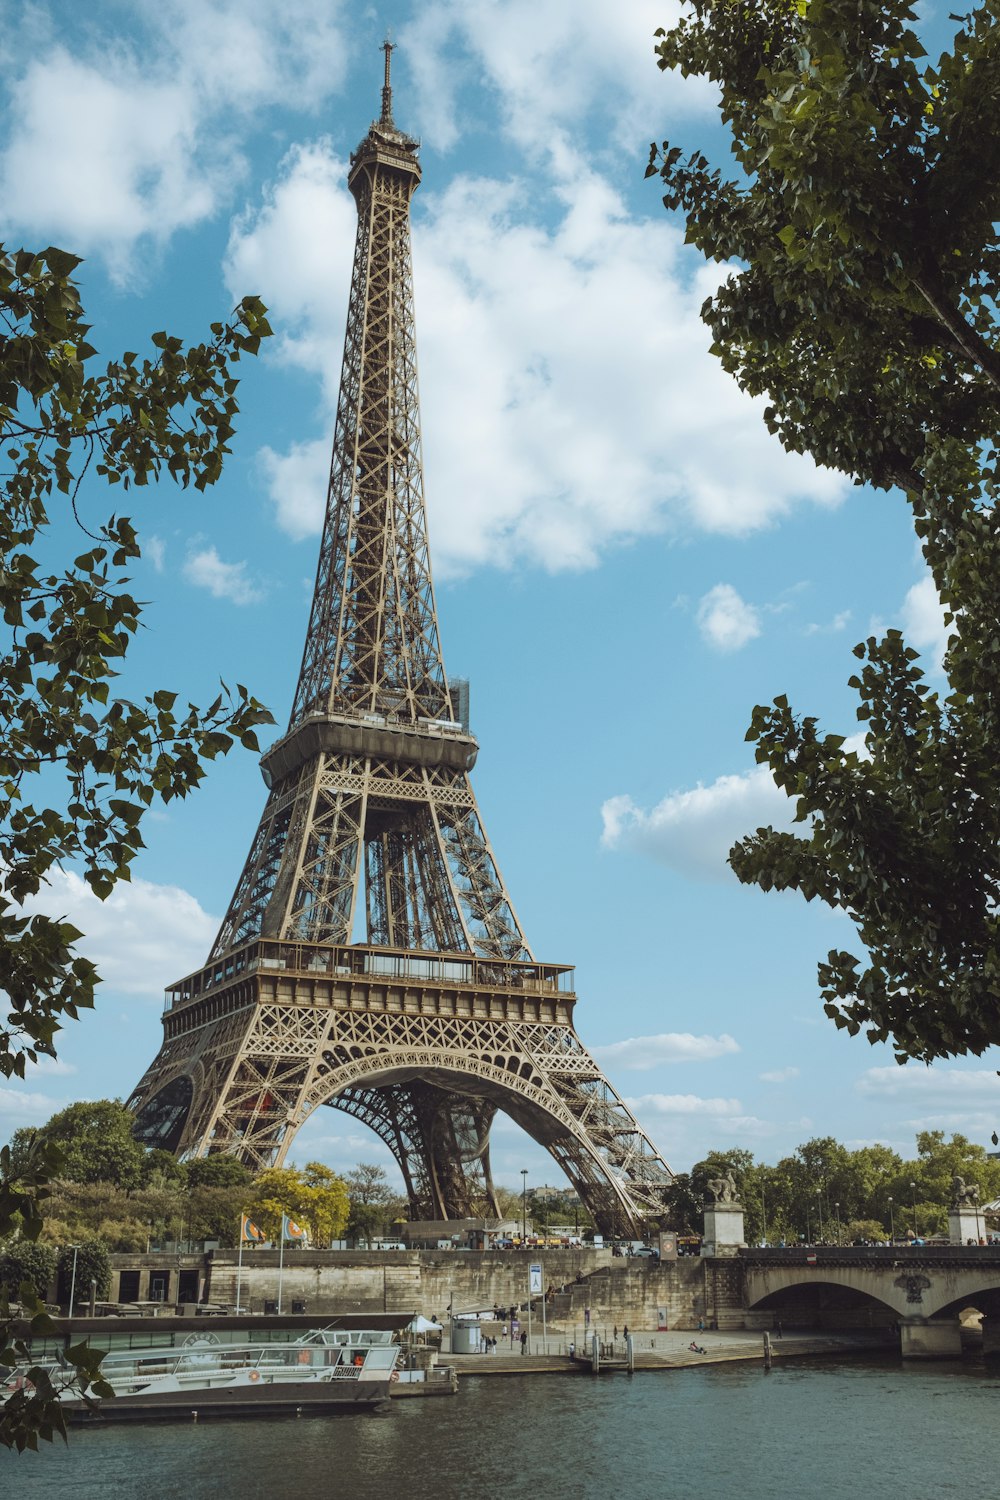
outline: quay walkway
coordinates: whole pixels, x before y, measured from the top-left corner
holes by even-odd
[[[763,1334],[759,1331],[689,1331],[633,1333],[635,1371],[669,1371],[711,1364],[738,1362],[764,1363]],[[507,1352],[442,1355],[462,1379],[479,1376],[511,1376],[550,1373],[590,1376],[589,1362],[570,1358],[564,1339],[549,1337],[547,1352],[540,1335],[531,1339],[531,1353]],[[771,1352],[774,1363],[789,1358],[848,1356],[890,1352],[897,1347],[878,1332],[819,1333],[794,1331],[781,1337],[771,1334]],[[707,1351],[703,1354],[695,1353],[688,1346],[693,1342]],[[618,1348],[624,1360],[624,1341],[619,1337]]]

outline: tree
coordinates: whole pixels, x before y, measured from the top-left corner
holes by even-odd
[[[127,589],[126,568],[141,555],[136,529],[125,515],[90,520],[88,470],[123,491],[155,481],[162,473],[201,491],[218,479],[238,407],[232,365],[270,333],[259,299],[246,299],[231,322],[213,324],[211,341],[189,348],[165,333],[153,334],[154,357],[141,360],[130,351],[98,373],[77,289],[70,278],[79,258],[56,249],[6,254],[0,244],[0,443],[9,468],[0,475],[0,608],[8,631],[0,671],[0,988],[9,998],[9,1012],[0,1031],[0,1073],[23,1075],[24,1062],[51,1050],[62,1019],[92,1005],[97,970],[73,948],[81,933],[52,916],[24,916],[22,902],[38,893],[54,865],[77,864],[94,893],[105,899],[142,847],[141,823],[152,804],[186,796],[203,779],[206,762],[227,753],[236,740],[256,750],[255,726],[272,718],[242,687],[222,693],[208,709],[175,710],[177,693],[156,688],[138,703],[110,694],[142,617],[142,606]],[[52,525],[61,537],[75,517],[84,538],[83,550],[61,563],[53,561]]]
[[[108,1182],[127,1190],[138,1186],[143,1177],[146,1151],[133,1137],[134,1118],[118,1099],[72,1104],[52,1117],[39,1133],[59,1150],[61,1160],[60,1175],[67,1180],[82,1183]],[[12,1144],[18,1154],[23,1150],[25,1132],[18,1131]]]
[[[249,1190],[244,1193],[247,1211],[258,1225],[272,1239],[277,1240],[281,1230],[281,1220],[284,1213],[309,1230],[314,1243],[327,1244],[342,1233],[348,1217],[348,1198],[346,1184],[330,1169],[313,1161],[301,1171],[294,1168],[268,1168],[258,1174]]]
[[[143,1187],[164,1188],[182,1190],[187,1186],[189,1179],[189,1165],[176,1159],[171,1153],[159,1148],[146,1149],[140,1169],[140,1176]]]
[[[876,489],[902,489],[950,627],[945,696],[929,690],[914,653],[896,630],[856,646],[858,717],[866,728],[863,754],[794,711],[784,696],[754,710],[747,739],[793,802],[801,836],[762,828],[733,847],[729,860],[740,879],[768,889],[793,888],[847,912],[868,956],[833,950],[818,968],[824,1008],[837,1025],[895,1045],[898,1060],[976,1053],[1000,1040],[1000,636],[995,619],[1000,570],[1000,513],[997,509],[1000,412],[1000,250],[995,225],[1000,173],[1000,57],[995,0],[960,18],[951,51],[931,65],[911,25],[914,13],[904,0],[690,0],[687,15],[658,43],[659,65],[713,80],[739,171],[727,180],[699,151],[688,157],[668,142],[652,148],[648,172],[663,178],[666,207],[684,213],[688,239],[710,259],[731,263],[731,272],[702,310],[717,356],[746,392],[769,397],[764,420],[785,445]]]
[[[84,1239],[77,1247],[64,1247],[58,1261],[58,1293],[60,1302],[68,1306],[72,1292],[74,1299],[74,1312],[79,1315],[81,1307],[89,1302],[92,1280],[95,1284],[95,1296],[102,1300],[109,1296],[111,1284],[111,1267],[107,1246],[101,1238]],[[75,1280],[73,1275],[75,1255]]]
[[[187,1164],[187,1181],[190,1187],[244,1187],[252,1181],[252,1171],[234,1157],[220,1153],[216,1153],[206,1157],[194,1159]]]
[[[136,529],[123,514],[91,518],[89,472],[123,492],[166,476],[201,491],[218,479],[238,408],[233,365],[271,333],[259,298],[244,299],[230,322],[213,324],[209,341],[189,348],[164,332],[153,334],[150,359],[127,352],[98,371],[73,273],[80,259],[56,248],[8,254],[0,244],[0,450],[7,467],[0,474],[0,603],[6,632],[0,666],[0,990],[7,1001],[0,1031],[0,1076],[24,1076],[25,1063],[53,1053],[61,1022],[92,1006],[98,976],[94,964],[74,948],[82,933],[56,916],[24,914],[23,902],[39,893],[54,866],[77,865],[96,896],[106,898],[142,848],[141,825],[151,806],[187,796],[204,777],[206,764],[239,743],[257,750],[254,726],[274,720],[242,686],[223,691],[207,709],[176,710],[177,693],[157,687],[136,703],[111,693],[143,614],[123,571],[142,554]],[[24,1238],[36,1238],[59,1151],[49,1140],[21,1141],[0,1153],[0,1236],[17,1223]],[[0,1419],[0,1445],[29,1448],[65,1427],[52,1381],[39,1377],[34,1394],[7,1401]],[[67,1354],[80,1390],[98,1380],[99,1356],[81,1346]],[[0,1362],[25,1354],[0,1320]],[[85,537],[82,550],[60,559],[60,547],[76,525]],[[35,1299],[34,1332],[49,1329]]]
[[[305,1212],[313,1232],[314,1241],[320,1245],[328,1246],[333,1238],[338,1238],[344,1233],[349,1211],[348,1189],[346,1182],[329,1168],[317,1162],[309,1162],[302,1171],[304,1190]]]
[[[45,1300],[55,1269],[55,1254],[51,1247],[28,1240],[15,1239],[0,1247],[0,1296],[10,1300],[18,1298],[22,1284],[28,1284],[38,1298]]]
[[[196,1186],[190,1191],[186,1210],[187,1238],[196,1241],[217,1239],[222,1247],[235,1247],[238,1243],[240,1220],[247,1188],[240,1185],[207,1184]]]
[[[383,1231],[387,1214],[395,1198],[384,1168],[377,1164],[361,1163],[346,1176],[346,1186],[349,1198],[349,1215],[346,1228],[352,1238],[366,1242]]]

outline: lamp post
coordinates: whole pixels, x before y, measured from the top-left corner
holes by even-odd
[[[840,1245],[842,1237],[841,1223],[839,1209],[839,1201],[834,1203],[837,1231],[837,1244]]]
[[[77,1261],[79,1245],[75,1244],[68,1248],[73,1248],[73,1256],[70,1293],[68,1309],[68,1318],[72,1319],[73,1315],[75,1295],[75,1287],[77,1268]]]
[[[916,1211],[915,1190],[916,1186],[915,1182],[910,1181],[913,1221],[913,1228],[914,1238],[918,1238],[917,1219]]]
[[[807,1197],[805,1205],[807,1224],[806,1242],[811,1244],[810,1215],[809,1201]]]
[[[526,1187],[527,1169],[521,1169],[522,1181],[522,1247],[526,1240]]]
[[[818,1231],[819,1241],[823,1240],[822,1200],[821,1190],[817,1190],[818,1218]]]
[[[888,1201],[890,1216],[890,1244],[893,1244],[895,1239],[894,1226],[894,1211],[893,1206],[894,1200],[890,1194]]]
[[[766,1202],[764,1185],[762,1180],[761,1186],[762,1226],[762,1240],[765,1245],[767,1244],[767,1225]]]

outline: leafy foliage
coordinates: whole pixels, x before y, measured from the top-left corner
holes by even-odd
[[[287,1214],[296,1222],[309,1230],[311,1241],[318,1246],[324,1246],[342,1234],[348,1218],[349,1205],[347,1186],[333,1171],[322,1164],[313,1162],[300,1171],[294,1168],[268,1168],[258,1174],[249,1190],[244,1193],[246,1210],[265,1233],[276,1242],[280,1233],[282,1214]]]
[[[6,254],[0,245],[0,460],[11,466],[0,473],[0,608],[7,631],[0,667],[0,985],[11,1007],[0,1033],[0,1074],[23,1076],[24,1063],[51,1049],[62,1018],[92,1005],[97,974],[91,962],[73,950],[79,931],[47,915],[25,916],[22,903],[39,892],[54,865],[78,864],[93,893],[105,899],[142,847],[141,823],[152,804],[187,796],[205,775],[205,763],[228,752],[235,741],[256,750],[255,726],[272,718],[242,687],[224,692],[206,709],[177,707],[177,693],[159,688],[137,703],[112,695],[111,688],[141,621],[142,606],[128,590],[125,569],[141,555],[136,529],[123,514],[85,525],[80,518],[89,471],[125,491],[166,476],[202,491],[218,479],[237,410],[234,364],[271,332],[259,299],[244,300],[231,322],[213,324],[211,341],[189,348],[165,333],[153,334],[153,357],[128,352],[99,372],[72,273],[80,260],[58,249]],[[86,538],[83,551],[61,564],[52,564],[51,527],[76,517]]]
[[[48,1294],[55,1268],[55,1253],[49,1246],[18,1238],[0,1247],[0,1293],[11,1300],[17,1297],[22,1284],[28,1284],[37,1297],[44,1300]]]
[[[70,1346],[63,1351],[64,1364],[60,1373],[54,1376],[45,1368],[31,1365],[28,1339],[59,1334],[58,1325],[45,1312],[30,1286],[26,1282],[21,1289],[22,1308],[29,1319],[29,1338],[8,1336],[0,1350],[0,1378],[13,1377],[17,1387],[7,1398],[0,1410],[0,1446],[21,1452],[37,1450],[39,1440],[52,1441],[57,1434],[66,1439],[65,1417],[59,1399],[63,1391],[70,1390],[86,1399],[90,1396],[111,1397],[114,1389],[99,1374],[104,1352],[96,1352],[84,1342]],[[0,1302],[0,1328],[4,1327],[7,1308]]]
[[[245,1187],[252,1179],[252,1172],[234,1157],[217,1153],[205,1157],[196,1159],[187,1164],[187,1181],[190,1187]]]
[[[663,179],[665,205],[686,217],[688,239],[708,258],[734,265],[703,311],[717,356],[747,392],[769,397],[765,421],[784,444],[877,489],[902,488],[950,627],[944,697],[929,689],[914,653],[895,630],[856,647],[858,716],[866,727],[864,755],[794,711],[784,696],[755,709],[747,738],[795,805],[802,836],[762,828],[735,846],[729,859],[740,879],[768,889],[793,888],[845,911],[855,923],[868,959],[835,950],[818,969],[825,1009],[837,1025],[895,1045],[899,1060],[977,1053],[1000,1040],[1000,634],[996,603],[1000,585],[998,292],[1000,259],[995,210],[1000,182],[1000,45],[997,0],[986,0],[959,23],[952,49],[933,65],[925,57],[907,0],[690,0],[685,17],[658,42],[659,66],[713,80],[739,171],[732,177],[667,142],[652,148],[648,173]]]
[[[58,1149],[60,1156],[60,1176],[68,1181],[84,1183],[107,1182],[127,1190],[138,1186],[144,1175],[146,1151],[133,1137],[134,1118],[118,1099],[75,1103],[56,1113],[39,1132],[23,1129],[15,1132],[11,1142],[11,1150],[16,1164],[37,1135]]]
[[[346,1177],[346,1185],[349,1197],[349,1216],[346,1229],[352,1239],[367,1242],[384,1232],[398,1200],[390,1185],[384,1168],[376,1164],[360,1163]]]
[[[107,1244],[100,1238],[84,1239],[75,1247],[65,1246],[58,1260],[58,1299],[68,1307],[71,1291],[74,1295],[74,1313],[82,1317],[85,1306],[89,1301],[92,1281],[96,1283],[95,1296],[102,1300],[109,1296],[111,1283],[111,1268]],[[76,1258],[75,1284],[73,1278],[74,1254]]]
[[[795,1152],[772,1165],[757,1161],[744,1148],[713,1152],[672,1183],[666,1197],[667,1221],[677,1231],[700,1232],[707,1180],[731,1171],[742,1198],[747,1242],[795,1242],[802,1239],[844,1242],[858,1238],[885,1239],[894,1230],[898,1239],[911,1232],[925,1235],[945,1232],[954,1175],[978,1185],[983,1203],[1000,1195],[1000,1161],[991,1160],[982,1147],[955,1133],[948,1141],[940,1130],[918,1133],[916,1156],[906,1162],[889,1147],[877,1144],[852,1150],[831,1137],[815,1138],[800,1145]]]
[[[176,692],[157,688],[137,702],[111,694],[143,615],[124,570],[142,555],[136,530],[126,515],[83,521],[91,475],[124,492],[166,477],[201,491],[218,480],[237,412],[235,362],[256,352],[270,330],[259,298],[244,299],[231,321],[213,324],[210,341],[188,348],[164,331],[153,335],[150,358],[129,351],[100,369],[72,274],[80,260],[59,249],[7,253],[0,244],[0,606],[4,624],[0,677],[0,989],[7,1003],[0,1029],[0,1076],[24,1076],[25,1063],[52,1054],[61,1022],[92,1006],[98,977],[93,963],[74,949],[81,932],[54,916],[25,913],[24,902],[39,894],[54,867],[76,865],[97,897],[107,898],[142,847],[141,824],[151,806],[187,796],[205,776],[206,764],[239,743],[256,750],[255,726],[274,720],[243,686],[223,690],[208,708],[178,707]],[[0,1154],[0,1237],[17,1227],[24,1240],[38,1239],[51,1180],[62,1167],[62,1149],[53,1139],[24,1134]],[[5,1403],[0,1421],[0,1444],[23,1451],[65,1429],[55,1387],[43,1371],[31,1370],[32,1383]],[[81,1346],[68,1352],[67,1380],[82,1390],[99,1378],[99,1356]],[[0,1308],[0,1367],[9,1369],[28,1356]],[[35,1332],[53,1331],[27,1283],[20,1290]],[[59,561],[59,545],[73,525],[84,535],[83,550]],[[128,1178],[131,1158],[120,1137],[116,1177]],[[75,1144],[67,1141],[69,1170],[87,1175]]]

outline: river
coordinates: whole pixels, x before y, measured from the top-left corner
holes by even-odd
[[[571,1500],[827,1500],[838,1494],[919,1500],[996,1495],[1000,1376],[975,1365],[805,1362],[780,1365],[769,1374],[745,1364],[623,1376],[466,1377],[456,1398],[395,1402],[389,1415],[76,1429],[66,1450],[60,1443],[19,1457],[0,1452],[0,1494],[23,1500],[166,1500],[288,1500],[292,1497],[401,1497],[405,1500],[466,1500],[502,1496]]]

